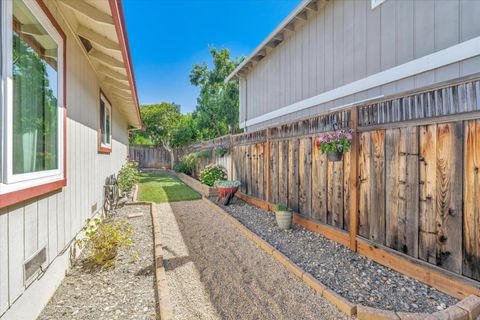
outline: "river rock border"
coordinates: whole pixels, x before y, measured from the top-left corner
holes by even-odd
[[[209,199],[204,196],[203,199],[208,205],[234,226],[246,237],[258,245],[263,250],[274,258],[288,270],[303,281],[318,294],[322,296],[340,310],[349,316],[356,315],[358,320],[464,320],[476,320],[480,315],[480,297],[475,295],[471,295],[457,303],[457,304],[446,309],[432,314],[418,313],[396,312],[368,307],[358,304],[357,305],[342,297],[327,287],[310,274],[302,269],[294,263],[286,256],[251,231],[224,210]]]

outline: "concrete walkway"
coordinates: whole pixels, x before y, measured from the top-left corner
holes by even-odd
[[[342,313],[289,272],[281,265],[241,234],[228,222],[201,200],[157,204],[157,213],[160,219],[166,273],[175,319],[328,319],[347,319]]]

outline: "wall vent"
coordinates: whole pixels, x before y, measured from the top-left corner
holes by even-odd
[[[42,265],[47,261],[47,259],[46,246],[45,246],[39,250],[31,257],[24,263],[24,275],[25,283],[28,284],[34,279],[34,276],[41,272]]]

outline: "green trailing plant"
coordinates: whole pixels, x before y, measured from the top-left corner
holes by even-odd
[[[278,204],[275,206],[275,210],[276,212],[285,211],[290,211],[290,209],[288,208],[289,207],[283,204]]]
[[[319,134],[319,135],[315,142],[315,146],[323,153],[331,152],[335,152],[344,153],[349,151],[353,140],[353,135],[351,130],[340,130],[332,132],[324,133]]]
[[[200,172],[200,181],[204,184],[208,185],[209,186],[213,186],[216,181],[221,180],[226,180],[227,178],[227,174],[226,170],[222,167],[214,164],[211,164],[206,166],[204,170]]]
[[[223,157],[226,153],[227,155],[228,150],[227,147],[226,147],[222,145],[218,146],[217,145],[214,149],[215,154],[221,157]]]
[[[130,248],[133,242],[130,236],[134,229],[123,219],[116,221],[108,221],[97,218],[92,219],[88,218],[85,225],[82,230],[84,233],[84,238],[77,240],[76,243],[80,248],[86,250],[86,260],[90,265],[99,267],[108,268],[114,265],[116,257],[121,250],[126,250]]]
[[[124,164],[118,173],[117,178],[117,182],[120,190],[125,193],[129,193],[132,189],[134,185],[138,183],[139,179],[138,164],[134,161],[129,161],[128,163]]]

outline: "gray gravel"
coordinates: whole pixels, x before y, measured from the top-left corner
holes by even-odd
[[[456,303],[456,299],[438,291],[437,290],[359,255],[351,251],[345,247],[318,234],[295,225],[291,230],[282,231],[277,228],[274,215],[266,211],[246,203],[236,197],[231,205],[223,208],[247,227],[287,256],[295,263],[314,276],[321,282],[339,294],[353,302],[368,306],[397,311],[410,312],[423,312],[432,313],[443,309]]]
[[[157,318],[154,286],[153,259],[153,242],[150,210],[148,206],[127,206],[119,210],[119,218],[125,218],[134,229],[132,236],[134,243],[129,252],[121,252],[117,258],[116,265],[106,270],[88,271],[82,267],[83,252],[76,261],[64,280],[38,319],[42,320],[51,319],[77,319],[81,320],[106,319],[139,319],[144,320]],[[143,212],[143,216],[130,219],[126,215]]]
[[[162,244],[164,251],[164,262],[171,301],[173,305],[175,320],[214,319],[348,319],[340,311],[288,271],[273,258],[261,250],[202,200],[157,204],[162,233]]]

